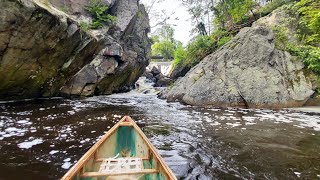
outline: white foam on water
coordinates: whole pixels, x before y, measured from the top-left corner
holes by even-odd
[[[212,123],[210,123],[210,125],[215,126],[217,126],[221,124],[222,123],[220,123],[216,121]]]
[[[59,150],[52,150],[48,153],[51,155],[55,154],[59,152]],[[50,144],[50,146],[51,146],[51,145]]]
[[[72,158],[68,158],[63,160],[65,162],[69,162],[71,159]]]
[[[75,113],[75,111],[67,111],[70,115],[74,115]]]
[[[227,123],[225,124],[233,127],[241,126],[242,125],[238,122],[234,123]]]
[[[15,127],[10,127],[6,129],[5,128],[5,132],[10,132],[8,133],[13,132],[14,132],[19,130],[21,130]]]
[[[16,122],[19,124],[25,124],[29,122],[30,121],[24,120],[20,120]]]
[[[22,149],[29,149],[33,146],[40,144],[44,143],[43,142],[43,139],[39,138],[40,139],[35,139],[31,141],[23,142],[18,144],[18,147]]]
[[[301,173],[299,172],[294,172],[295,175],[297,175],[297,177],[300,177]]]
[[[61,167],[64,169],[69,169],[70,168],[72,164],[69,162],[64,162],[64,163]]]

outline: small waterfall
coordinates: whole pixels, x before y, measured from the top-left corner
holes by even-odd
[[[154,67],[156,67],[163,75],[168,76],[173,66],[171,65],[173,65],[173,61],[169,61],[171,62],[150,62],[149,67],[148,65],[147,70],[151,70]]]
[[[154,82],[151,82],[153,81],[147,79],[146,77],[142,76],[137,80],[137,81],[135,85],[136,85],[136,89],[130,92],[136,93],[151,94],[156,94],[160,91],[158,90],[154,87],[153,86]]]

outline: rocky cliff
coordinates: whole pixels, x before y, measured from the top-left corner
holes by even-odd
[[[194,105],[233,106],[258,107],[275,108],[299,106],[303,105],[314,92],[315,87],[314,83],[315,79],[313,74],[305,68],[301,61],[287,52],[280,50],[275,47],[275,36],[272,29],[257,25],[256,26],[242,29],[234,38],[215,52],[207,57],[194,67],[183,77],[177,80],[174,85],[164,96],[170,101],[181,101],[188,104]]]
[[[1,8],[0,15],[0,99],[9,99],[43,97],[62,95],[86,96],[112,93],[127,90],[133,85],[148,64],[147,54],[150,50],[150,44],[147,35],[149,31],[149,20],[144,8],[137,0],[102,0],[101,2],[109,7],[108,12],[116,17],[116,22],[111,26],[105,26],[97,30],[80,28],[82,24],[88,24],[93,18],[84,10],[89,1],[85,0],[49,0],[2,0],[0,4]]]

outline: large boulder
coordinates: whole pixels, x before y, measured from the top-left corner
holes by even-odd
[[[154,83],[153,86],[156,87],[166,87],[173,82],[172,81],[169,77],[168,77],[162,74],[160,70],[155,66],[153,66],[151,70],[146,70],[143,75],[144,76],[152,82]]]
[[[310,71],[306,69],[301,61],[287,52],[279,50],[275,48],[274,39],[275,39],[273,31],[268,28],[257,25],[253,27],[244,28],[229,42],[223,46],[214,53],[209,55],[197,65],[190,70],[185,76],[177,80],[172,87],[164,96],[170,101],[181,101],[187,104],[205,106],[205,105],[222,106],[237,106],[256,107],[275,108],[301,106],[305,103],[314,92],[315,86],[315,80],[314,76]]]
[[[101,0],[105,4],[110,6],[109,11],[121,17],[125,16],[126,20],[120,23],[116,22],[114,26],[106,26],[97,30],[86,29],[81,28],[83,23],[90,23],[92,17],[84,12],[88,1],[63,0],[4,0],[0,2],[1,9],[0,18],[0,99],[36,98],[62,95],[73,96],[90,96],[94,94],[108,94],[130,89],[149,63],[147,56],[150,50],[150,43],[147,36],[150,28],[147,14],[143,6],[138,4],[138,0],[125,1],[121,0]],[[60,6],[65,4],[66,10]],[[124,8],[132,5],[132,9]]]

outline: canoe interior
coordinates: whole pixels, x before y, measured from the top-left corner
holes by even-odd
[[[111,180],[120,179],[127,180],[125,179],[153,180],[157,180],[176,179],[172,177],[172,173],[168,168],[157,154],[152,146],[145,136],[139,128],[133,121],[134,126],[121,126],[120,122],[112,129],[85,154],[79,161],[85,161],[79,166],[79,162],[75,165],[78,170],[70,177],[65,179],[82,180]],[[113,176],[91,177],[82,177],[81,174],[87,172],[98,172],[101,164],[102,163],[101,159],[116,157],[137,157],[142,158],[143,166],[144,169],[155,169],[159,171],[156,173],[146,174],[124,175]],[[90,153],[89,151],[92,151],[94,148],[94,153]]]

